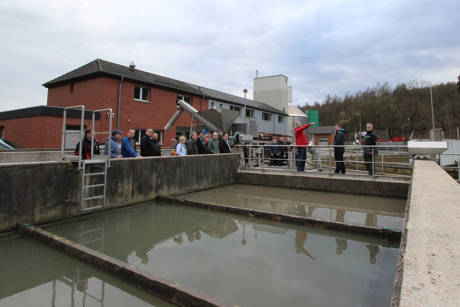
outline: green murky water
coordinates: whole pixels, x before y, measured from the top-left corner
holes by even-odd
[[[62,253],[39,242],[25,238],[19,237],[0,241],[0,307],[79,306],[174,306],[149,294]]]
[[[390,302],[398,250],[398,244],[382,241],[372,237],[315,229],[281,223],[263,221],[234,215],[155,202],[138,206],[89,216],[77,220],[45,227],[50,231],[175,282],[200,290],[227,302],[244,306],[388,306]]]
[[[188,194],[181,195],[180,198],[194,201],[214,203],[224,205],[254,209],[262,211],[289,214],[326,220],[398,230],[402,229],[405,206],[405,199],[379,197],[315,191],[248,185],[236,184]]]

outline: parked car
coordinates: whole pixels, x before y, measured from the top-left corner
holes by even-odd
[[[15,147],[9,142],[3,139],[0,139],[0,150],[15,150]]]

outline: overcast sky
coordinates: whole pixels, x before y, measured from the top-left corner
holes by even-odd
[[[387,81],[392,85],[405,81],[422,80],[437,83],[455,81],[460,71],[460,0],[425,1],[421,0],[348,1],[230,1],[173,1],[113,1],[24,1],[0,0],[0,68],[0,111],[46,104],[47,91],[42,84],[98,58],[125,65],[134,60],[139,69],[242,96],[242,89],[247,88],[252,99],[253,78],[257,69],[260,76],[283,74],[289,77],[289,83],[293,88],[293,101],[299,105],[323,100],[327,94],[340,96]]]

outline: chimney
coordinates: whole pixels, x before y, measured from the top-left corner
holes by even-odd
[[[133,71],[134,71],[134,70],[136,66],[134,62],[135,61],[131,61],[129,65],[130,70]]]

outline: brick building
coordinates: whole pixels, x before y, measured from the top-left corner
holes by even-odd
[[[334,126],[323,126],[313,127],[314,126],[307,128],[306,133],[308,137],[308,140],[314,144],[312,145],[333,145],[335,134]]]
[[[189,103],[199,111],[207,110],[210,105],[209,100],[223,101],[227,107],[232,108],[246,109],[246,106],[271,114],[270,119],[274,122],[287,114],[266,104],[208,89],[206,91],[199,86],[161,76],[136,69],[134,65],[125,66],[98,59],[48,82],[42,85],[48,89],[47,106],[16,110],[0,113],[0,129],[4,138],[23,147],[30,148],[60,148],[62,133],[62,108],[60,114],[57,110],[61,107],[84,105],[87,110],[96,110],[106,108],[112,108],[114,115],[112,125],[121,129],[124,133],[131,128],[136,129],[136,137],[140,138],[147,128],[152,128],[158,132],[164,146],[171,146],[170,140],[190,130],[191,116],[184,112],[172,128],[168,131],[163,131],[164,126],[176,110],[176,101],[180,97]],[[96,131],[106,131],[108,127],[108,116],[101,114],[95,125]],[[70,118],[67,129],[79,124],[78,118]],[[283,134],[277,133],[274,123],[272,134]],[[85,122],[88,128],[90,122]],[[37,131],[42,134],[38,136]]]

